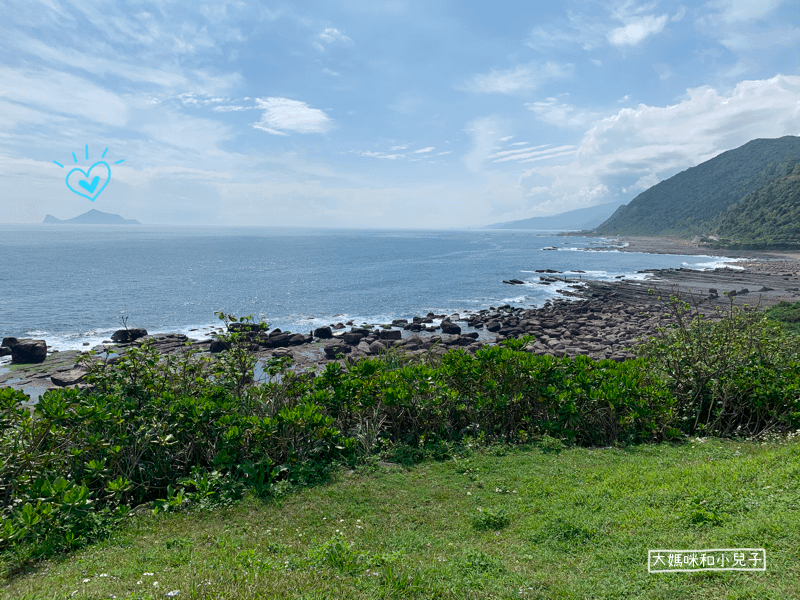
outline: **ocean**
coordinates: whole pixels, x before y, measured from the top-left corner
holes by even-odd
[[[643,278],[637,271],[652,268],[712,268],[733,259],[711,257],[586,250],[610,244],[608,239],[559,236],[528,231],[336,230],[326,229],[38,225],[0,225],[0,336],[44,338],[55,350],[80,349],[98,344],[122,326],[123,317],[129,327],[144,327],[150,333],[179,332],[202,339],[210,326],[219,324],[214,311],[265,318],[273,327],[305,332],[321,325],[347,321],[377,323],[427,314],[472,311],[504,304],[531,307],[558,296],[554,286],[538,285],[538,269],[553,269],[586,279]],[[514,278],[533,283],[513,286],[502,282]]]

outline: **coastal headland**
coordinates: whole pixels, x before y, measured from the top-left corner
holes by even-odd
[[[442,353],[456,347],[472,352],[486,344],[495,344],[507,338],[535,337],[525,350],[539,354],[550,354],[558,357],[584,355],[597,359],[624,360],[633,356],[634,346],[669,322],[668,299],[677,294],[705,315],[734,305],[764,308],[783,301],[800,302],[800,256],[792,253],[712,250],[684,240],[656,238],[610,238],[607,246],[595,247],[593,251],[611,251],[723,256],[741,259],[727,267],[703,270],[681,268],[642,271],[637,278],[620,278],[614,281],[587,280],[542,267],[529,281],[508,280],[509,285],[547,285],[557,291],[559,296],[540,307],[491,306],[481,310],[448,315],[432,313],[381,324],[334,323],[307,333],[272,331],[252,335],[251,348],[258,358],[291,356],[295,369],[303,371],[333,360],[347,361],[380,354],[392,348],[412,354]],[[74,364],[81,351],[48,352],[44,362],[33,364],[7,364],[0,367],[0,385],[22,389],[34,399],[49,388],[83,386],[82,370]],[[147,335],[126,343],[109,343],[94,347],[95,356],[121,356],[130,348],[149,341],[163,354],[176,354],[191,349],[214,353],[224,350],[224,344],[215,338],[224,331],[219,328],[207,339],[193,339],[178,333]]]

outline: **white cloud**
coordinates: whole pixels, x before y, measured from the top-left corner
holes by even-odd
[[[531,103],[526,103],[526,107],[535,113],[539,119],[547,123],[561,127],[570,128],[584,128],[596,120],[601,117],[600,113],[579,109],[571,105],[559,102],[556,98],[548,98],[544,101]]]
[[[546,148],[550,144],[545,144],[537,146],[522,148],[515,148],[511,150],[507,150],[496,152],[488,156],[487,158],[492,159],[527,152],[534,150],[537,150],[542,148]],[[508,147],[518,146],[525,143],[515,143],[513,144],[509,144]]]
[[[635,183],[627,188],[628,190],[633,191],[644,191],[657,184],[660,180],[657,174],[653,173],[649,174],[639,178]]]
[[[342,32],[335,28],[326,28],[323,32],[317,35],[314,45],[318,50],[323,51],[329,46],[334,44],[347,45],[351,45],[354,43],[352,39],[342,33]]]
[[[119,127],[125,125],[130,117],[129,105],[121,97],[94,84],[89,80],[52,70],[18,70],[0,67],[0,97],[54,115],[60,114],[88,120],[95,123]]]
[[[481,172],[485,161],[490,157],[500,139],[505,136],[505,132],[501,123],[497,117],[490,116],[476,119],[467,124],[466,131],[472,134],[473,144],[473,150],[464,157],[464,162],[468,169],[475,172]]]
[[[253,110],[261,108],[257,106],[251,106],[229,105],[213,106],[213,110],[217,112],[232,112],[246,110]]]
[[[608,195],[596,195],[595,201],[610,200],[623,189],[627,191],[640,190],[680,171],[710,159],[724,151],[738,147],[755,138],[770,138],[800,134],[800,76],[779,76],[770,79],[740,82],[732,91],[723,94],[708,86],[688,90],[686,99],[672,105],[652,106],[641,104],[635,108],[623,108],[615,114],[600,120],[586,132],[576,151],[574,160],[566,165],[549,165],[529,170],[523,176],[524,184],[539,187],[546,184],[562,211],[581,207],[580,190],[608,188]]]
[[[782,4],[783,0],[715,0],[708,3],[709,7],[718,11],[725,22],[730,23],[741,21],[746,21],[759,19],[766,16]]]
[[[720,43],[728,49],[734,52],[751,51],[758,49],[776,49],[780,46],[791,48],[796,47],[800,38],[800,27],[789,25],[775,26],[765,29],[747,28],[737,25],[724,32],[719,39]]]
[[[326,133],[332,125],[330,118],[321,110],[312,108],[303,102],[286,98],[269,97],[265,99],[257,98],[256,103],[257,107],[264,111],[260,121],[254,124],[254,127],[275,135],[285,135],[289,132],[304,133]]]
[[[512,160],[520,162],[532,162],[535,160],[542,160],[558,156],[562,156],[574,153],[576,147],[572,145],[565,145],[557,147],[541,150],[523,149],[519,151],[514,150],[512,155],[494,159],[492,162],[497,163],[510,161]]]
[[[548,62],[544,64],[531,63],[527,65],[521,65],[505,70],[493,70],[488,74],[479,74],[474,76],[471,81],[457,88],[477,93],[503,93],[508,94],[523,90],[530,90],[538,87],[547,80],[569,78],[572,74],[575,66],[571,64],[560,64],[553,62]]]
[[[651,35],[659,33],[664,27],[668,19],[668,15],[662,15],[658,17],[650,16],[639,17],[632,19],[627,23],[621,27],[617,27],[608,33],[608,39],[610,43],[617,46],[632,45],[636,45],[647,37]]]
[[[568,12],[568,24],[560,26],[552,22],[546,26],[539,26],[532,30],[527,43],[528,46],[537,50],[546,50],[550,48],[561,48],[573,46],[577,46],[586,51],[593,50],[605,44],[607,27],[601,20],[591,19],[580,13]]]
[[[434,147],[427,147],[425,148],[413,151],[413,153],[419,154],[428,153],[434,150],[436,148]]]

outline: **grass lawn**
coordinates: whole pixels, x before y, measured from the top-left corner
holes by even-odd
[[[0,597],[12,599],[111,598],[245,599],[256,598],[544,598],[760,599],[800,598],[800,443],[796,439],[761,443],[711,439],[690,441],[680,446],[665,444],[616,449],[571,449],[547,452],[533,447],[497,447],[440,462],[427,462],[409,469],[377,463],[354,472],[341,472],[332,483],[290,494],[277,501],[246,500],[233,507],[177,514],[137,516],[112,538],[0,584]],[[647,573],[648,549],[766,548],[767,572]]]

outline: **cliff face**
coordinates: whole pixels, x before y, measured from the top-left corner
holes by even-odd
[[[682,237],[715,234],[728,215],[735,214],[740,204],[747,198],[751,201],[754,193],[785,177],[800,160],[800,137],[786,136],[778,139],[757,139],[684,171],[652,187],[639,195],[628,204],[619,208],[612,216],[594,231],[599,234],[644,235],[672,235]],[[763,231],[769,231],[773,223],[765,221]]]

